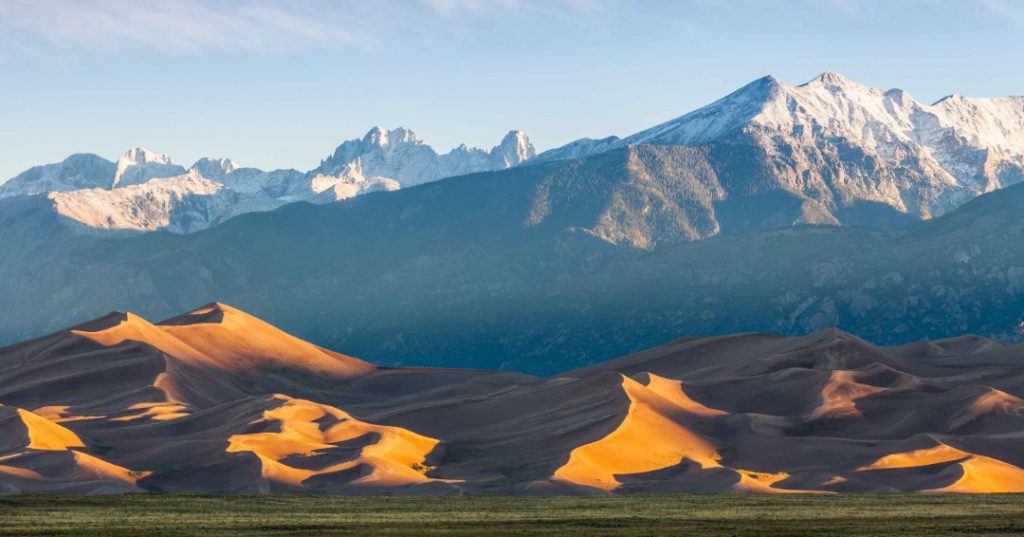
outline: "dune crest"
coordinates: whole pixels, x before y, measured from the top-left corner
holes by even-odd
[[[135,341],[150,345],[169,355],[188,363],[199,364],[205,364],[213,362],[212,358],[169,334],[165,331],[133,313],[124,313],[123,319],[113,326],[96,331],[71,330],[72,334],[87,338],[107,347],[113,347],[128,341]]]
[[[375,370],[374,366],[360,360],[321,348],[284,332],[266,322],[235,308],[219,303],[214,303],[182,316],[164,321],[156,326],[193,348],[199,350],[220,368],[230,371],[245,371],[270,367],[287,366],[313,374],[340,379],[352,378]]]
[[[288,366],[311,374],[328,376],[334,378],[349,378],[373,371],[375,367],[363,361],[326,350],[290,335],[255,317],[224,304],[215,303],[155,325],[132,313],[125,313],[122,320],[115,325],[97,331],[71,330],[73,334],[88,338],[110,348],[130,340],[145,343],[189,365],[233,372],[255,371],[268,367]]]
[[[908,452],[895,453],[884,456],[871,464],[857,469],[857,471],[864,471],[888,469],[896,469],[916,467],[961,460],[971,457],[971,454],[942,443],[939,443],[933,447],[916,450]]]
[[[668,471],[690,478],[703,475],[716,484],[702,491],[777,493],[812,491],[782,489],[772,486],[790,477],[787,472],[770,473],[730,468],[721,463],[722,457],[718,450],[718,441],[696,430],[695,426],[706,423],[706,419],[723,417],[729,414],[697,403],[683,391],[681,382],[647,373],[648,384],[644,385],[626,376],[622,376],[622,387],[629,400],[629,409],[621,424],[607,436],[573,450],[567,462],[556,470],[552,477],[554,481],[612,491],[646,474]]]
[[[60,425],[27,410],[8,406],[0,405],[0,454],[6,451],[19,450],[26,450],[63,451],[73,447],[84,447],[82,440],[73,432]]]

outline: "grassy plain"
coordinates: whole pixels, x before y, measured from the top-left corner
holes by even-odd
[[[37,496],[0,497],[0,536],[26,535],[67,536],[323,536],[344,535],[417,536],[649,536],[682,535],[714,536],[735,535],[773,536],[778,535],[1024,535],[1024,495],[843,495],[839,496],[695,495],[645,495],[618,497],[419,497],[365,496],[361,497],[275,496],[224,497],[155,494],[87,497]]]

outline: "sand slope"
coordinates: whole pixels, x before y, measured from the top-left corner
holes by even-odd
[[[0,492],[110,493],[152,491],[246,494],[279,492],[441,494],[625,494],[639,492],[1024,492],[1024,350],[973,336],[885,348],[833,329],[795,338],[760,334],[684,338],[657,348],[549,378],[495,371],[417,368],[383,368],[304,342],[238,309],[215,303],[156,324],[129,313],[116,313],[0,351]]]

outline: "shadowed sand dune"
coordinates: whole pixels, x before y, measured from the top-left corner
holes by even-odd
[[[599,494],[645,492],[1024,492],[1024,350],[973,336],[883,348],[834,329],[794,338],[760,334],[684,338],[650,350],[548,378],[499,371],[380,367],[312,345],[230,306],[215,303],[155,325],[130,313],[116,313],[0,351],[0,493],[105,493],[158,491],[245,494],[278,492],[444,494]]]

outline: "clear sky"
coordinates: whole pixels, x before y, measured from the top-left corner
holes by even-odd
[[[201,156],[229,157],[249,167],[310,169],[343,140],[362,136],[373,125],[409,127],[442,151],[463,142],[490,148],[510,129],[523,129],[541,150],[579,138],[628,134],[699,107],[767,73],[790,83],[801,83],[828,69],[873,87],[900,87],[928,103],[950,93],[979,96],[1024,94],[1024,1],[854,0],[730,1],[502,0],[223,1],[209,0],[0,0],[0,182],[35,164],[58,161],[75,152],[94,152],[113,160],[131,146],[141,146],[165,153],[186,166]]]

